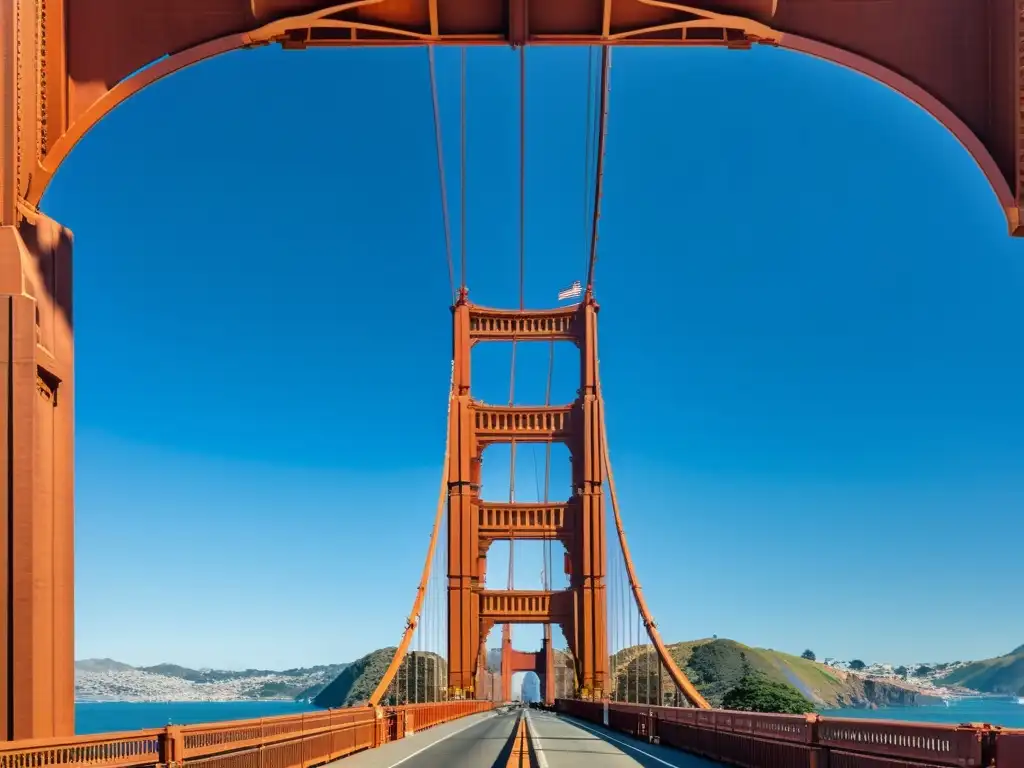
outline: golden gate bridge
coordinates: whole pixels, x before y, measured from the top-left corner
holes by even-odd
[[[895,89],[933,114],[956,136],[986,174],[1014,237],[1024,233],[1020,215],[1024,183],[1024,0],[929,0],[810,2],[806,0],[565,0],[556,4],[532,0],[187,0],[155,7],[137,0],[9,0],[0,6],[3,126],[0,164],[0,295],[5,307],[6,479],[2,605],[4,648],[0,653],[0,766],[168,766],[199,762],[215,767],[307,768],[343,759],[350,765],[574,765],[573,753],[598,767],[625,756],[640,764],[683,765],[687,753],[730,765],[875,767],[1024,766],[1024,733],[983,724],[950,726],[712,709],[664,644],[643,594],[627,542],[610,460],[600,373],[595,286],[612,46],[780,46],[855,69]],[[365,706],[283,717],[84,736],[73,734],[73,348],[70,293],[71,235],[37,208],[57,167],[89,129],[132,94],[179,69],[227,51],[272,43],[294,51],[317,46],[424,46],[429,67],[453,324],[452,368],[443,469],[428,552],[407,624],[390,664]],[[459,204],[465,214],[465,49],[473,45],[510,45],[520,52],[519,306],[511,309],[478,306],[469,299],[464,230],[456,273],[433,52],[438,45],[462,46]],[[600,81],[587,112],[589,258],[579,303],[539,311],[525,307],[526,48],[539,45],[585,45],[598,52]],[[471,348],[493,341],[524,343],[572,342],[580,352],[580,391],[574,403],[551,403],[550,368],[544,405],[516,406],[514,361],[507,404],[485,404],[471,395]],[[496,541],[542,541],[546,550],[542,590],[514,590],[512,554],[506,590],[486,588],[487,550]],[[515,498],[515,450],[526,442],[545,446],[544,495],[528,504]],[[481,461],[487,446],[508,443],[511,457],[508,501],[481,498]],[[501,706],[511,698],[511,674],[528,670],[539,674],[547,713],[531,715]],[[550,446],[560,441],[571,450],[572,480],[567,499],[550,495]],[[541,650],[518,651],[511,642],[514,623],[543,626]],[[502,626],[500,675],[488,669],[486,638],[493,627]],[[552,590],[552,546],[562,544],[568,589]],[[554,649],[552,627],[559,627],[568,649]],[[573,749],[544,749],[554,739]]]

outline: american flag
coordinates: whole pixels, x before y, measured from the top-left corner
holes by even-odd
[[[577,280],[568,288],[559,292],[558,297],[559,301],[567,299],[580,297],[582,294],[582,288],[581,281]]]

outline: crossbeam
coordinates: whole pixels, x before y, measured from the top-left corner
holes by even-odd
[[[529,504],[486,502],[481,501],[478,505],[478,522],[480,538],[488,542],[496,540],[512,539],[519,540],[550,540],[570,538],[578,504],[571,502],[541,504]]]
[[[566,441],[572,434],[575,405],[551,406],[496,406],[475,402],[471,404],[476,436],[481,445],[499,442],[505,442],[514,439],[518,442],[539,442]]]
[[[578,305],[549,310],[528,310],[524,312],[487,308],[470,305],[469,320],[470,339],[474,342],[483,341],[568,341],[577,342],[580,329]]]
[[[481,590],[479,594],[480,604],[480,619],[493,624],[533,624],[544,623],[557,624],[567,620],[571,611],[572,593],[567,591],[517,590]]]

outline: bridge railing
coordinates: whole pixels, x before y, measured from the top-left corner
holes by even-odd
[[[407,705],[376,709],[372,707],[349,708],[247,720],[177,726],[171,725],[164,728],[48,739],[0,742],[0,768],[59,768],[63,766],[97,768],[170,768],[193,762],[201,762],[205,768],[309,768],[404,737],[416,731],[493,708],[492,702],[470,700]]]
[[[883,768],[953,768],[1024,767],[1024,730],[1003,729],[985,724],[947,725],[894,721],[827,717],[816,715],[784,715],[573,700],[558,700],[556,710],[643,739],[658,742],[726,764],[751,768],[770,765],[780,768]]]

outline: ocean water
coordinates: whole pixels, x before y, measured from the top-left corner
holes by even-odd
[[[1015,700],[1003,699],[976,699],[953,702],[948,706],[893,707],[874,710],[852,709],[830,710],[822,712],[823,715],[843,717],[911,721],[948,724],[979,723],[1015,728],[1024,728],[1024,705],[1017,704]]]
[[[237,720],[316,711],[316,707],[308,704],[288,701],[239,701],[237,702],[103,702],[75,703],[76,733],[87,734],[163,727],[169,724],[181,725],[198,723]]]
[[[244,701],[240,702],[198,702],[138,703],[112,702],[76,704],[76,732],[84,734],[162,727],[168,724],[186,724],[223,721],[316,711],[316,707],[302,703],[282,701]],[[972,722],[981,722],[1008,727],[1024,728],[1024,706],[1009,700],[972,700],[957,702],[950,706],[898,707],[873,710],[829,710],[823,714],[832,716],[956,724]]]

